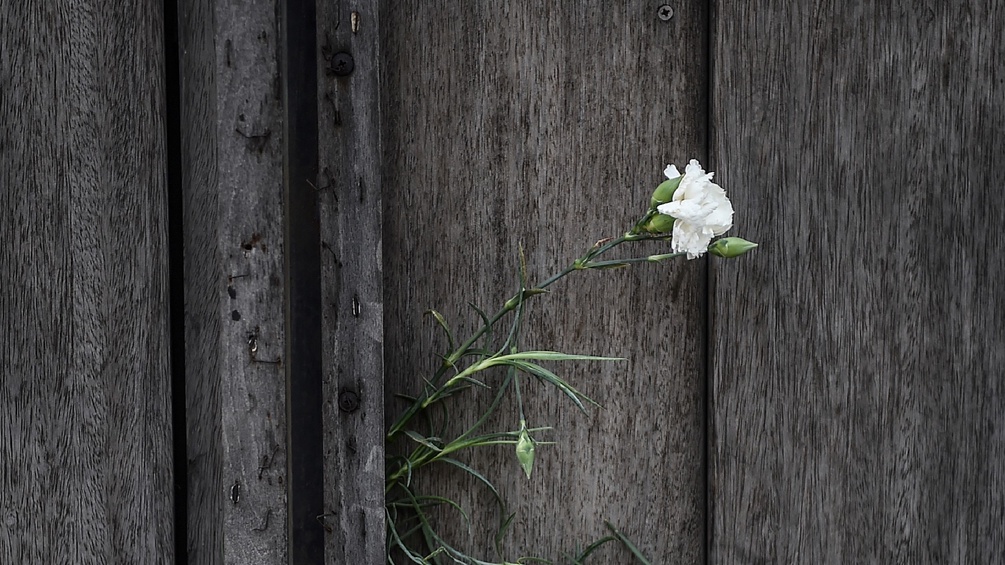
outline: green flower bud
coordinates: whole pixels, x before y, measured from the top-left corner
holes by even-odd
[[[653,234],[659,234],[668,233],[672,231],[675,220],[673,217],[663,214],[655,214],[642,228],[647,232]]]
[[[679,186],[684,176],[680,176],[675,178],[664,181],[655,189],[651,199],[651,208],[654,208],[659,205],[670,202],[675,192]]]
[[[733,258],[741,255],[757,247],[757,244],[738,237],[725,237],[716,241],[708,248],[708,252],[714,255],[724,258]]]
[[[527,430],[521,424],[521,429],[520,437],[516,445],[516,455],[528,479],[530,479],[534,460],[535,448],[534,441],[530,436]]]

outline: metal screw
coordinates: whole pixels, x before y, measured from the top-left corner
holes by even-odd
[[[331,71],[337,76],[344,77],[352,73],[354,66],[354,61],[352,56],[346,52],[339,52],[334,55],[329,63]]]
[[[344,390],[339,393],[338,401],[339,408],[344,412],[350,413],[355,411],[359,408],[360,400],[358,396],[354,391],[348,390]]]
[[[658,8],[658,17],[663,21],[669,21],[673,16],[674,12],[672,7],[668,5],[663,5]]]

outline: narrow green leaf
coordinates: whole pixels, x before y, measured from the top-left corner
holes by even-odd
[[[517,513],[510,513],[508,517],[504,515],[501,518],[500,524],[494,539],[496,553],[501,558],[503,554],[502,551],[502,540],[506,532],[512,524],[513,520]]]
[[[412,562],[420,564],[425,564],[426,562],[422,557],[414,554],[406,545],[402,540],[394,526],[395,523],[392,517],[388,513],[387,517],[388,531],[390,538],[394,541],[394,545],[401,549]]]
[[[603,545],[612,541],[618,541],[618,538],[611,536],[607,536],[590,544],[584,551],[574,558],[573,562],[578,565],[581,565],[590,554]]]
[[[493,334],[492,331],[493,324],[488,316],[485,312],[472,302],[468,302],[469,306],[474,309],[482,321],[483,327],[487,329],[485,331],[484,342],[486,348],[491,346]]]
[[[464,356],[473,356],[488,357],[494,354],[494,351],[486,349],[468,349],[464,354]]]
[[[459,468],[471,475],[484,484],[493,495],[496,500],[498,506],[504,514],[506,506],[504,500],[494,485],[479,472],[465,464],[455,459],[447,457],[439,459],[442,461]]]
[[[450,351],[454,351],[456,348],[454,336],[445,319],[438,311],[431,309],[425,313],[432,315],[443,329],[447,337]]]
[[[467,382],[475,386],[486,389],[492,389],[489,385],[470,377],[462,377],[460,380]]]
[[[431,495],[420,495],[415,497],[415,500],[419,502],[424,507],[445,504],[451,506],[459,512],[463,518],[466,524],[471,525],[469,516],[463,508],[456,502],[446,497]]]
[[[600,408],[598,403],[587,397],[574,388],[561,378],[547,369],[539,365],[533,363],[518,361],[512,361],[513,365],[523,371],[533,375],[551,384],[559,389],[571,399],[581,411],[586,412],[585,407],[580,399],[582,399]]]
[[[500,356],[490,360],[489,363],[503,362],[511,360],[564,361],[625,361],[625,358],[606,357],[600,356],[569,354],[553,351],[524,351]]]
[[[635,556],[638,561],[644,565],[651,565],[651,564],[634,544],[620,532],[609,522],[605,520],[605,525],[620,542]]]
[[[430,440],[438,438],[428,438],[424,437],[420,434],[411,430],[405,430],[405,435],[414,441],[436,452],[441,452],[442,448],[434,444]]]

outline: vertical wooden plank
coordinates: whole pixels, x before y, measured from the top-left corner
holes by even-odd
[[[123,7],[103,2],[2,3],[0,13],[0,204],[4,211],[0,225],[0,312],[0,325],[6,344],[0,386],[0,563],[165,563],[173,560],[170,388],[164,141],[163,21],[159,2],[139,2]]]
[[[318,77],[319,177],[316,183],[321,220],[323,332],[324,344],[325,515],[327,563],[385,564],[384,540],[383,325],[381,214],[380,92],[379,1],[360,0],[346,3],[318,2]]]
[[[1005,457],[1003,374],[1005,301],[1000,291],[1005,240],[997,224],[1005,214],[1001,163],[1005,156],[1005,93],[1001,69],[1005,12],[997,2],[941,2],[909,7],[895,3],[770,2],[720,3],[714,23],[714,149],[723,182],[731,188],[742,231],[763,244],[756,258],[716,264],[714,302],[711,562],[716,563],[985,563],[1004,559]]]
[[[287,558],[286,507],[286,399],[283,362],[285,343],[283,281],[283,116],[279,90],[277,5],[179,0],[179,23],[185,247],[186,353],[189,472],[189,560],[198,563],[285,563]]]
[[[620,3],[586,2],[542,5],[532,2],[456,3],[396,2],[382,13],[384,76],[384,226],[386,418],[391,421],[405,406],[393,393],[415,393],[447,345],[424,311],[432,307],[444,313],[460,334],[468,335],[478,318],[464,303],[470,299],[485,309],[496,308],[517,289],[517,245],[525,247],[531,279],[538,281],[559,270],[601,238],[620,235],[643,213],[666,164],[704,157],[706,122],[706,9],[703,3],[682,4],[668,23],[658,18],[658,4],[636,1]],[[606,534],[603,520],[611,520],[657,562],[699,563],[704,559],[703,399],[704,379],[704,261],[680,262],[652,268],[580,273],[531,304],[525,346],[629,357],[628,363],[564,365],[557,369],[604,408],[580,415],[565,397],[525,382],[529,426],[554,425],[556,446],[539,446],[532,480],[525,479],[510,447],[463,457],[495,481],[518,513],[505,543],[507,560],[530,554],[555,559]],[[498,519],[489,494],[468,479],[446,468],[416,478],[427,492],[452,496],[473,514],[471,531],[455,513],[446,537],[484,558],[496,558],[490,535]],[[468,423],[490,403],[489,392],[450,408]],[[505,406],[489,429],[512,430],[519,426],[515,406]],[[593,556],[597,562],[629,562],[630,555],[611,546]]]

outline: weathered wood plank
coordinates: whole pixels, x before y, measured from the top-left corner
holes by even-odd
[[[165,563],[174,559],[168,303],[163,54],[163,20],[158,2],[139,2],[126,6],[84,1],[38,3],[0,3],[0,207],[4,210],[0,227],[0,312],[0,325],[6,344],[0,383],[0,563]]]
[[[1005,89],[1001,75],[1005,13],[999,2],[946,2],[907,7],[897,3],[720,3],[714,26],[714,150],[724,184],[730,187],[742,232],[763,244],[756,257],[716,265],[714,298],[711,562],[716,563],[991,563],[1004,559],[1005,461],[1003,370],[1005,363],[1005,299],[999,289],[1005,273],[1005,240],[998,225],[1005,212],[1001,163],[1005,157]]]
[[[634,1],[614,5],[598,2],[539,5],[533,2],[467,3],[397,2],[382,14],[383,57],[384,225],[386,419],[393,419],[404,407],[392,393],[415,393],[422,377],[430,374],[447,344],[424,310],[440,309],[461,334],[468,335],[477,318],[464,301],[495,309],[517,289],[517,245],[525,247],[532,280],[539,281],[562,268],[602,237],[621,235],[643,212],[667,162],[701,156],[706,143],[706,9],[703,4],[679,6],[673,20],[662,22],[653,3]],[[602,522],[609,518],[657,562],[698,563],[704,560],[703,398],[705,269],[702,262],[681,262],[659,267],[600,273],[579,273],[530,305],[531,326],[523,345],[581,353],[624,355],[628,363],[560,367],[566,377],[605,407],[583,416],[564,398],[527,381],[529,425],[555,425],[558,446],[539,446],[533,480],[524,478],[510,447],[471,458],[515,504],[518,514],[505,544],[510,561],[528,553],[554,558],[607,534]],[[455,513],[448,538],[484,557],[495,557],[488,534],[498,521],[488,493],[457,473],[442,468],[422,481],[427,490],[453,496],[472,512],[473,536]],[[516,429],[519,421],[514,406],[506,406],[490,429]],[[468,423],[491,399],[482,392],[477,402],[453,407]],[[596,562],[628,562],[628,554],[611,547],[596,555]]]
[[[381,167],[379,105],[380,93],[379,2],[372,0],[349,3],[318,2],[318,30],[319,178],[317,182],[321,221],[324,362],[325,500],[327,535],[326,562],[380,565],[386,562],[384,542],[383,313],[381,247]]]
[[[285,563],[287,554],[286,509],[286,392],[282,358],[285,346],[283,266],[283,114],[279,92],[277,7],[269,3],[184,1],[179,3],[179,16],[185,252],[187,442],[189,454],[189,560],[200,563]]]

